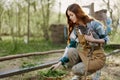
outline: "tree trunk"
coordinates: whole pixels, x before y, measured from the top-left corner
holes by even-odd
[[[41,0],[41,4],[42,8],[41,7],[42,10],[43,22],[41,26],[42,26],[43,34],[43,38],[44,36],[45,40],[49,40],[49,35],[48,31],[49,27],[49,23],[50,9],[50,5],[49,1],[51,0],[47,0],[48,5],[47,3],[47,9],[45,9],[45,5],[42,3],[46,1]]]
[[[28,0],[28,21],[27,34],[27,43],[29,43],[30,33],[30,1]]]
[[[59,10],[58,19],[58,23],[62,22],[61,21],[61,2],[59,2]]]
[[[1,36],[1,32],[2,22],[2,17],[4,10],[2,9],[0,13],[0,40],[2,40]]]
[[[18,26],[18,35],[20,38],[21,33],[21,29],[20,25],[21,19],[21,12],[20,8],[21,9],[18,5],[19,8],[19,12],[17,13],[18,21],[17,20]]]

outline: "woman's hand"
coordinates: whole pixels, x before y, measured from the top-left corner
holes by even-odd
[[[104,44],[102,43],[105,43],[105,40],[103,39],[95,39],[92,34],[91,32],[90,35],[85,35],[85,39],[90,42],[100,43]]]
[[[85,39],[90,42],[95,42],[95,38],[93,36],[91,32],[90,35],[85,35]]]
[[[53,65],[52,65],[50,69],[52,70],[56,70],[61,64],[61,61],[57,63]]]

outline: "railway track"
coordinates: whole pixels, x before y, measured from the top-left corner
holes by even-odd
[[[59,61],[52,61],[54,62],[50,62],[42,64],[32,67],[20,69],[12,70],[4,72],[0,72],[0,78],[3,78],[11,76],[20,74],[25,73],[32,71],[34,71],[40,69],[46,68],[49,67],[54,64],[58,62]],[[4,57],[0,57],[0,61],[4,61],[9,60],[20,58],[32,56],[44,55],[51,54],[55,53],[56,54],[65,52],[64,51],[64,49],[60,49],[62,50],[55,50],[43,52],[38,52],[25,54],[21,54],[8,56]],[[106,55],[107,57],[113,55],[120,53],[120,47],[119,49],[120,45],[117,45],[117,48],[119,48]],[[112,45],[111,45],[112,47],[114,46]]]

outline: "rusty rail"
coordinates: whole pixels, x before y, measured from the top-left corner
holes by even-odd
[[[2,57],[0,57],[0,61],[4,61],[18,58],[27,57],[32,56],[43,55],[47,54],[60,53],[64,52],[64,49],[59,49],[61,50],[54,50],[43,52],[39,52],[29,53],[21,54],[13,55]],[[116,49],[120,49],[120,44],[110,44],[106,46],[109,46]]]
[[[107,44],[109,45],[105,45],[113,49],[120,49],[120,44]]]
[[[61,50],[54,50],[43,52],[37,52],[24,54],[11,55],[10,56],[0,57],[0,61],[4,61],[13,59],[26,57],[31,56],[43,55],[48,54],[59,53],[63,53],[64,51],[64,49],[59,49]]]
[[[54,61],[39,65],[32,67],[27,68],[15,69],[3,72],[0,72],[0,78],[3,78],[11,76],[20,74],[32,71],[45,68],[49,67],[54,64],[58,62],[58,60],[56,61]],[[64,51],[64,49],[60,49],[62,50],[54,50],[43,52],[38,52],[23,54],[13,55],[2,57],[0,57],[0,61],[4,61],[13,59],[26,57],[31,56],[43,55],[48,54],[59,53],[63,53]]]
[[[18,75],[18,74],[26,73],[26,72],[34,71],[34,70],[43,69],[44,68],[50,67],[52,65],[58,62],[58,61],[47,62],[49,63],[42,64],[37,66],[31,67],[30,68],[23,68],[23,69],[11,70],[11,71],[4,72],[2,73],[2,72],[0,72],[0,78],[5,78],[5,77],[13,76],[13,75]],[[107,57],[111,55],[115,55],[115,54],[120,53],[120,49],[115,50],[112,52],[106,55]],[[45,52],[41,53],[41,54],[49,54],[52,53],[52,51],[49,51],[45,53]],[[8,59],[13,59],[13,57],[12,58],[5,58],[5,60],[8,60]],[[62,51],[63,52],[64,50],[59,50],[57,52],[61,52]],[[23,57],[27,57],[27,55],[26,56],[22,55]],[[37,53],[36,55],[40,55],[40,53],[39,54]],[[33,54],[30,55],[28,56],[33,56]],[[53,53],[57,53],[53,51]],[[18,57],[14,57],[14,58],[18,58]],[[47,53],[50,52],[50,53]],[[19,58],[21,57],[21,56]],[[35,54],[34,54],[35,55]]]
[[[54,62],[50,62],[36,66],[28,68],[19,69],[7,71],[2,73],[0,73],[0,78],[10,77],[11,76],[20,74],[32,71],[45,68],[49,67],[54,64],[58,62],[59,61],[52,61]]]
[[[120,49],[117,49],[115,50],[110,53],[105,56],[107,57],[113,55],[120,53]]]

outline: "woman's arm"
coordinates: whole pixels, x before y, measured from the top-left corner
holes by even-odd
[[[59,61],[59,62],[53,65],[52,65],[50,69],[54,70],[58,68],[59,68],[60,65],[63,65],[69,61],[67,54],[68,50],[68,45],[65,49],[64,53],[62,57]]]
[[[52,65],[51,69],[55,70],[56,69],[61,65],[63,65],[68,62],[69,62],[68,56],[67,52],[68,53],[69,48],[76,48],[76,44],[77,45],[75,41],[70,41],[70,44],[67,46],[66,47],[64,53],[62,57],[59,61],[59,62],[53,65]]]
[[[62,65],[62,62],[60,60],[59,62],[53,65],[52,65],[50,69],[55,70],[61,65]]]
[[[103,39],[95,39],[92,34],[88,35],[85,35],[85,39],[90,42],[101,43],[105,43],[105,40]]]
[[[98,43],[107,43],[109,39],[107,35],[105,33],[103,26],[100,22],[96,21],[93,21],[90,26],[92,26],[92,27],[94,31],[99,37],[98,39],[97,37],[97,39],[93,37],[94,34],[95,37],[94,33],[93,35],[92,34],[91,32],[90,35],[85,35],[85,39],[88,41]]]

